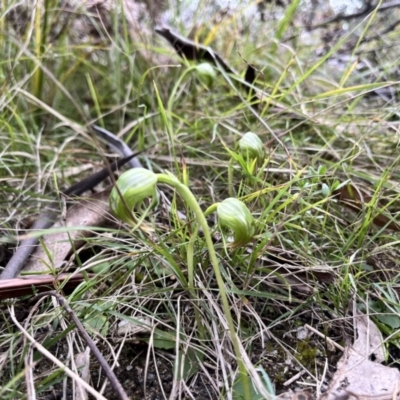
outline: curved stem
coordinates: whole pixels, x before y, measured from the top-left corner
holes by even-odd
[[[157,182],[169,185],[175,188],[176,190],[192,209],[196,216],[198,222],[203,229],[203,231],[207,246],[219,289],[224,312],[226,316],[237,360],[246,399],[251,399],[250,386],[247,371],[244,364],[240,349],[238,337],[236,333],[224,284],[217,257],[212,240],[211,234],[205,217],[201,208],[189,188],[180,182],[177,178],[172,175],[162,174],[157,174]]]

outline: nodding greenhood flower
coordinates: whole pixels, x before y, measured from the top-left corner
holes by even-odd
[[[207,88],[211,88],[216,78],[216,73],[213,67],[210,63],[206,62],[204,62],[197,65],[196,68],[197,73],[200,80]]]
[[[247,156],[251,159],[257,159],[258,162],[261,163],[265,160],[265,150],[262,142],[259,137],[255,133],[251,132],[247,132],[239,141],[239,147],[243,155]]]
[[[157,205],[158,201],[158,196],[156,188],[157,180],[157,175],[147,169],[141,168],[134,168],[122,174],[116,183],[118,190],[115,186],[111,192],[109,200],[110,207],[113,213],[121,220],[128,223],[135,223],[135,220],[132,219],[132,215],[135,216],[135,211],[144,213],[148,207],[146,207],[143,201],[148,198],[152,199],[150,206],[151,208]]]
[[[222,227],[226,227],[232,230],[234,235],[234,242],[229,245],[232,247],[238,247],[246,244],[254,238],[255,230],[255,220],[245,204],[239,200],[232,198],[227,198],[217,206],[217,212],[219,219],[219,223]]]

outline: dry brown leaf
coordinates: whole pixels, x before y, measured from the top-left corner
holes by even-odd
[[[84,242],[82,238],[90,236],[92,232],[79,229],[76,230],[70,229],[66,232],[60,232],[44,236],[43,242],[32,255],[25,266],[24,271],[34,272],[41,271],[46,271],[50,268],[53,269],[60,268],[63,264],[67,256],[71,253],[73,249],[78,249]],[[68,210],[65,221],[59,221],[54,224],[52,228],[67,228],[97,226],[95,227],[104,226],[110,214],[108,199],[111,189],[94,194],[88,198],[82,199],[76,204]]]
[[[347,346],[344,353],[337,366],[337,370],[334,375],[328,389],[320,398],[324,400],[356,400],[365,399],[388,400],[399,398],[400,380],[400,372],[398,369],[385,366],[381,364],[385,358],[385,353],[382,336],[375,324],[365,315],[358,311],[354,318],[357,334],[357,338],[352,346]],[[370,359],[374,357],[375,362]]]
[[[366,204],[371,201],[372,197],[369,193],[364,190],[362,190],[351,184],[348,184],[337,190],[333,193],[335,198],[336,198],[347,207],[352,209],[356,211],[362,211]],[[378,226],[382,227],[386,226],[386,228],[397,231],[400,231],[400,226],[396,223],[389,217],[382,213],[381,213],[373,218],[373,223]]]

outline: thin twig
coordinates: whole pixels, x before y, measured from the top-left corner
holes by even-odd
[[[80,384],[91,394],[98,400],[108,400],[100,394],[70,369],[64,364],[60,361],[52,354],[33,338],[20,324],[16,318],[14,308],[14,306],[11,306],[10,313],[11,318],[15,324],[21,332],[36,348],[41,353],[55,364],[71,378]]]
[[[328,20],[316,25],[310,27],[309,30],[313,30],[316,29],[321,28],[332,23],[340,21],[346,21],[352,19],[359,18],[367,15],[373,11],[376,7],[378,12],[385,11],[389,9],[399,7],[400,5],[400,0],[396,0],[391,2],[381,4],[378,9],[378,4],[372,5],[368,3],[361,11],[353,14],[346,15],[340,14]]]
[[[308,324],[305,324],[305,327],[312,332],[324,339],[339,350],[343,352],[344,351],[344,347],[340,345],[328,337],[324,334],[323,334]]]
[[[39,297],[50,296],[55,296],[67,312],[75,324],[78,330],[92,352],[98,361],[101,366],[111,385],[118,395],[121,400],[129,400],[129,398],[118,379],[97,347],[89,335],[86,331],[79,319],[69,305],[64,297],[58,293],[54,291],[48,291],[40,294],[34,297],[33,300]]]
[[[309,31],[318,29],[323,28],[333,23],[341,21],[347,21],[353,19],[364,17],[374,11],[379,4],[370,5],[372,4],[367,3],[367,5],[360,11],[356,13],[347,15],[343,14],[342,13],[332,18],[318,24],[312,26],[304,27]],[[377,7],[377,12],[381,12],[393,8],[400,7],[400,0],[396,0],[394,1],[382,4],[378,9]],[[284,39],[285,42],[293,39],[299,35],[297,34],[291,36]]]

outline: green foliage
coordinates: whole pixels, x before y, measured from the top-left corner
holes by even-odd
[[[294,338],[288,346],[285,337],[305,322],[339,342],[352,323],[348,303],[354,299],[362,310],[369,313],[392,344],[398,341],[400,310],[397,297],[399,231],[393,228],[399,220],[400,204],[398,138],[398,78],[399,62],[396,52],[387,51],[396,32],[370,39],[386,20],[395,23],[396,15],[374,12],[365,20],[348,21],[348,30],[340,24],[308,31],[303,26],[301,2],[295,1],[265,22],[255,19],[247,23],[244,7],[206,22],[210,32],[206,40],[233,68],[243,72],[249,63],[258,69],[250,96],[240,75],[233,76],[215,67],[178,58],[168,43],[131,29],[118,6],[104,21],[82,9],[65,17],[55,1],[38,2],[35,12],[6,0],[0,16],[0,76],[2,83],[0,102],[0,186],[1,264],[3,268],[25,228],[61,191],[101,167],[110,151],[86,130],[94,122],[114,132],[137,150],[154,145],[140,160],[145,168],[121,174],[110,196],[112,226],[90,229],[96,234],[62,266],[87,277],[68,297],[69,304],[101,344],[104,337],[109,345],[100,346],[110,360],[117,353],[150,366],[166,360],[177,382],[208,382],[212,399],[234,394],[234,398],[263,398],[274,392],[268,378],[280,391],[294,367],[273,368],[290,360],[320,378],[319,350],[327,344],[321,338],[303,343]],[[23,398],[25,391],[25,357],[30,346],[9,316],[9,308],[20,304],[5,301],[0,324],[0,398]],[[47,299],[34,308],[27,327],[38,342],[69,364],[67,356],[82,349],[73,326],[55,303]],[[52,385],[59,389],[63,373],[35,351],[34,388],[45,396]],[[132,358],[116,327],[121,320],[131,322],[143,329],[135,339],[146,349]],[[81,35],[74,28],[78,22],[91,29]],[[226,231],[235,238],[227,249]],[[252,99],[253,93],[261,98],[259,105]],[[250,356],[242,361],[239,355],[245,352]],[[378,225],[378,216],[388,216]],[[59,212],[65,210],[63,197]],[[85,275],[94,270],[97,276]]]

